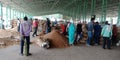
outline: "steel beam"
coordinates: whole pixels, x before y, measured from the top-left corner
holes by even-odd
[[[95,15],[94,11],[95,11],[96,4],[96,0],[92,0],[91,5],[91,15]]]
[[[120,0],[119,1],[119,6],[118,15],[117,24],[119,24],[120,26]]]
[[[102,22],[106,21],[107,8],[107,0],[102,0],[102,9],[101,20]]]
[[[2,11],[2,3],[0,1],[0,29],[2,29],[3,28],[2,23],[3,14]]]

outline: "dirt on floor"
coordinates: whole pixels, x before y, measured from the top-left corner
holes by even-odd
[[[19,44],[20,42],[20,41],[16,39],[6,38],[0,38],[0,48],[5,48],[10,46]]]
[[[0,48],[5,48],[12,45],[19,44],[20,36],[19,32],[15,31],[17,30],[17,28],[13,28],[13,29],[6,30],[2,30],[1,28],[0,33]]]

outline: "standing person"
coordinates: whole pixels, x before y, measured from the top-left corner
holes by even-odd
[[[101,27],[98,22],[96,22],[94,28],[94,39],[95,45],[99,45],[100,43],[99,44],[100,40],[101,31]]]
[[[33,21],[33,25],[34,31],[32,35],[34,38],[34,35],[38,36],[37,33],[38,27],[38,23],[39,25],[38,19],[36,19]]]
[[[30,43],[30,35],[31,29],[31,25],[28,21],[28,18],[26,17],[24,17],[24,21],[20,24],[20,28],[21,40],[21,53],[20,51],[21,55],[23,55],[24,45],[26,39],[26,48],[24,49],[27,49],[27,56],[31,55],[31,53],[29,53],[30,45],[29,47]]]
[[[75,35],[74,37],[75,33],[75,26],[73,22],[73,20],[69,25],[68,31],[69,43],[71,45],[73,45],[75,38],[74,39]]]
[[[51,31],[51,25],[50,27],[51,22],[50,22],[49,18],[47,18],[46,25],[46,33],[52,32]]]
[[[112,39],[112,45],[115,45],[117,42],[118,30],[116,25],[113,25],[112,34],[113,32]]]
[[[66,27],[66,35],[69,35],[68,30],[70,23],[71,22],[67,22]]]
[[[5,29],[5,20],[2,20],[2,29]]]
[[[90,46],[91,44],[92,38],[93,38],[94,26],[94,19],[91,19],[91,23],[90,21],[87,26],[88,33],[87,46]]]
[[[1,18],[0,21],[0,29],[2,29],[3,22]]]
[[[112,29],[110,25],[109,26],[108,21],[106,21],[105,23],[105,27],[104,25],[102,29],[101,36],[102,36],[104,40],[103,41],[103,49],[106,49],[106,47],[105,47],[107,43],[107,48],[110,49],[111,49],[111,40],[110,39],[112,35]]]
[[[33,24],[33,19],[31,18],[28,20],[31,25]]]
[[[62,22],[61,24],[62,34],[66,35],[66,28],[64,23]]]
[[[33,19],[31,18],[30,17],[29,22],[31,25],[33,24]],[[31,30],[32,33],[32,29]],[[32,28],[32,25],[31,27]]]
[[[54,25],[56,26],[58,22],[57,23],[57,19],[55,19]]]
[[[18,28],[18,32],[20,32],[20,22],[21,24],[19,17],[17,23]]]
[[[82,25],[80,21],[77,25],[76,31],[76,35],[75,42],[77,43],[81,42],[79,40],[82,39]],[[78,39],[78,35],[80,38]]]

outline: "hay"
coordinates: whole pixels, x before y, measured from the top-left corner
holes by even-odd
[[[11,29],[9,30],[17,32],[18,27],[17,26]]]
[[[5,48],[10,46],[19,44],[20,41],[17,40],[16,42],[14,39],[8,38],[0,38],[0,48]]]
[[[84,24],[82,26],[82,32],[86,34],[87,32],[86,26],[88,25]]]
[[[10,30],[0,30],[0,38],[8,38],[15,37],[13,38],[18,37],[20,36],[19,32],[14,31]]]
[[[19,32],[15,31],[16,28],[12,28],[14,29],[4,30],[1,29],[0,32],[0,48],[5,48],[12,45],[17,44],[19,44],[20,39],[20,35]]]
[[[13,28],[17,27],[17,21],[19,20],[11,20],[11,24]]]
[[[7,38],[12,36],[11,32],[10,32],[6,30],[0,30],[0,38]]]

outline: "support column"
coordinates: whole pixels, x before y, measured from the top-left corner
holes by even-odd
[[[85,14],[85,1],[87,0],[84,0],[83,6],[83,10],[82,13],[83,11],[82,16],[84,22],[85,20],[84,18]]]
[[[0,29],[2,29],[2,24],[3,24],[2,20],[3,16],[2,9],[2,3],[0,1]]]
[[[23,12],[21,12],[21,20],[23,17]]]
[[[117,24],[120,25],[120,0],[119,0],[119,4],[118,15]]]
[[[88,4],[89,0],[86,0],[86,4],[85,13],[85,21],[87,21],[87,20],[88,16],[87,18],[88,14]]]
[[[14,11],[14,18],[15,20],[17,16],[16,11],[15,9]]]
[[[20,12],[20,18],[22,18],[22,12]]]
[[[20,12],[18,11],[17,13],[18,17],[16,18],[20,18]]]
[[[24,11],[23,13],[23,19],[24,17]]]
[[[74,9],[73,7],[72,9],[72,18],[74,19],[75,18]]]
[[[83,9],[84,5],[85,4],[81,4],[81,8],[80,6],[81,10],[81,14],[80,12],[81,16],[81,20],[85,21],[84,20],[83,15],[84,7]],[[81,2],[83,2],[82,0]]]
[[[74,15],[75,19],[75,20],[79,18],[77,18],[78,12],[78,1],[75,1],[75,5],[74,12],[75,17]]]
[[[13,20],[13,13],[14,15],[13,9],[11,9],[11,20]]]
[[[17,15],[16,14],[16,10],[14,10],[14,18],[15,20]]]
[[[16,10],[16,20],[18,17],[18,10]]]
[[[70,9],[70,15],[72,19],[72,9]]]
[[[12,12],[13,12],[12,15],[13,13],[12,19],[14,19],[14,8]]]
[[[5,8],[7,9],[7,20],[10,20],[11,16],[10,9],[10,7]]]
[[[76,18],[79,19],[79,6],[78,4],[77,9]]]
[[[20,10],[20,20],[22,17],[22,12]]]
[[[96,4],[96,0],[92,0],[91,5],[91,15],[95,15],[95,10]]]
[[[80,5],[78,5],[78,16],[77,16],[80,21],[81,19],[79,18],[81,18],[80,14],[81,8],[80,10]]]
[[[20,20],[22,17],[22,12],[20,10]]]
[[[6,19],[4,20],[8,20],[8,7],[6,7]]]
[[[88,4],[88,0],[84,0],[83,11],[83,20],[86,21],[87,11]]]
[[[107,11],[106,13],[107,9],[107,0],[102,0],[102,11],[101,20],[102,22],[106,21],[106,15]]]
[[[3,13],[2,12],[2,3],[0,1],[0,20],[2,20]]]
[[[9,13],[9,9],[10,8],[6,7],[6,19],[4,20],[8,21],[9,19],[9,15],[8,17]],[[5,24],[4,28],[8,27],[8,22],[6,22],[6,26]]]
[[[24,13],[24,18],[26,15],[24,11]]]
[[[11,7],[9,9],[9,15],[11,21],[12,19]]]

